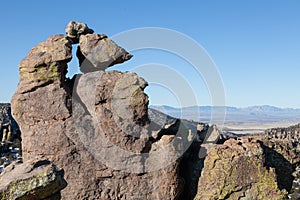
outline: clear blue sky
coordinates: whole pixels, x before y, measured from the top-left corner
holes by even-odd
[[[300,0],[249,0],[245,1],[235,0],[218,1],[214,0],[196,0],[188,1],[166,0],[139,1],[135,0],[125,1],[82,1],[54,1],[2,1],[0,14],[1,22],[0,45],[1,60],[0,64],[2,71],[0,81],[0,102],[8,102],[17,88],[18,78],[18,64],[31,48],[51,35],[64,32],[65,27],[69,20],[76,20],[85,22],[98,33],[104,33],[111,36],[130,29],[144,27],[160,27],[172,29],[188,35],[204,47],[214,61],[222,77],[225,89],[227,105],[242,107],[246,106],[267,104],[282,107],[300,107]],[[123,66],[117,66],[113,69],[128,70],[138,64],[153,62],[170,65],[179,71],[187,64],[166,53],[148,50],[150,51],[133,52],[134,58]],[[147,89],[152,104],[168,104],[172,106],[177,106],[170,98],[170,94],[157,86],[152,86]],[[207,105],[211,104],[209,94],[206,90],[204,83],[200,84],[191,78],[190,82],[197,92],[198,104]],[[75,72],[76,63],[72,62],[70,65]]]

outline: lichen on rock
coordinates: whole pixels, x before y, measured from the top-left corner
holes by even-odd
[[[223,145],[219,145],[210,151],[204,162],[204,167],[198,185],[198,193],[195,199],[263,199],[276,199],[280,200],[285,198],[287,192],[279,189],[276,179],[275,169],[266,167],[264,158],[265,154],[260,142],[254,139],[249,138],[241,138],[237,140],[233,139],[226,141]]]
[[[60,199],[60,191],[65,188],[67,184],[63,177],[64,176],[64,172],[56,167],[56,166],[49,161],[42,158],[36,158],[32,160],[28,160],[24,163],[20,164],[14,163],[9,166],[5,170],[0,176],[0,199],[26,199],[37,200],[49,198],[54,199]]]
[[[72,42],[63,35],[55,35],[51,36],[44,42],[39,43],[36,47],[32,48],[28,54],[28,56],[22,60],[19,66],[20,74],[19,93],[24,93],[36,90],[39,86],[45,86],[51,84],[55,82],[63,82],[65,78],[67,71],[67,64],[72,58]]]

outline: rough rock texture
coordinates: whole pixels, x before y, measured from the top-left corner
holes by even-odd
[[[19,87],[12,100],[12,108],[13,114],[21,129],[22,135],[23,157],[25,161],[42,154],[59,167],[65,169],[65,178],[69,185],[62,192],[62,199],[177,199],[183,187],[183,182],[178,173],[179,165],[178,153],[182,148],[182,138],[174,136],[177,132],[154,139],[151,134],[147,110],[148,98],[143,91],[147,84],[144,80],[133,73],[123,73],[115,71],[106,72],[100,71],[87,73],[83,75],[78,75],[72,80],[66,79],[67,63],[71,58],[71,47],[72,41],[63,35],[50,36],[47,41],[40,43],[30,51],[27,57],[23,59],[19,67],[20,71],[20,80]],[[124,59],[128,54],[119,48],[109,57],[108,47],[114,43],[105,39],[99,43],[104,42],[104,49],[96,51],[106,59],[99,62],[120,62],[120,58]],[[100,44],[87,40],[80,44],[97,48]],[[80,38],[96,38],[100,36],[87,34],[86,37],[80,36]],[[187,134],[187,130],[183,126],[179,126],[182,133]]]
[[[104,70],[110,66],[117,64],[122,63],[128,60],[133,56],[126,51],[126,50],[120,47],[114,42],[108,38],[103,34],[89,34],[85,35],[81,35],[79,39],[79,46],[77,50],[77,57],[79,58],[79,62],[81,66],[81,71],[85,73],[87,72],[91,72],[99,70]]]
[[[64,171],[60,170],[48,160],[38,159],[33,159],[21,164],[14,163],[9,166],[5,170],[0,176],[0,199],[11,199],[9,200],[18,199],[28,199],[32,200],[49,199],[55,200],[56,199],[60,199],[60,191],[67,185],[63,177]]]
[[[72,42],[63,35],[55,35],[49,37],[46,41],[39,44],[35,47],[30,50],[27,57],[22,60],[19,66],[20,74],[20,80],[18,89],[18,93],[23,93],[34,92],[38,88],[43,86],[47,86],[53,83],[60,83],[64,81],[67,70],[67,63],[71,60],[72,56]]]
[[[280,190],[277,184],[275,169],[271,167],[267,167],[264,159],[265,153],[261,143],[257,140],[246,137],[237,140],[233,139],[226,141],[223,145],[219,145],[210,151],[204,162],[204,166],[199,182],[197,195],[195,199],[285,199],[286,192]]]
[[[289,196],[300,196],[299,190],[299,186],[297,184],[297,180],[299,176],[296,168],[300,163],[300,153],[295,147],[294,142],[286,140],[278,139],[268,139],[264,138],[261,142],[263,148],[265,152],[265,161],[267,167],[271,167],[275,169],[277,183],[279,188],[285,190],[289,192]],[[299,198],[294,198],[297,199]]]
[[[73,44],[75,44],[79,42],[79,38],[81,35],[90,34],[94,33],[94,31],[87,26],[87,24],[79,22],[74,21],[70,21],[67,26],[65,31],[69,39],[70,38],[72,40]]]

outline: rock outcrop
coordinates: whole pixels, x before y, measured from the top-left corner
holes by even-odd
[[[14,163],[9,166],[5,170],[0,176],[0,199],[8,199],[12,200],[16,199],[45,200],[55,200],[61,198],[60,191],[65,188],[67,184],[63,177],[64,171],[59,169],[49,161],[41,158],[36,158],[32,160],[29,160],[22,164]]]
[[[275,139],[279,140],[288,141],[292,142],[295,147],[296,145],[298,150],[300,153],[300,124],[299,124],[285,128],[275,128],[267,129],[265,132],[269,139]]]
[[[143,79],[130,72],[83,70],[86,74],[74,76],[71,80],[66,78],[67,64],[72,59],[72,45],[74,41],[70,37],[79,38],[79,45],[80,53],[79,58],[82,68],[86,61],[92,64],[94,68],[105,69],[111,65],[123,62],[129,59],[131,55],[107,38],[96,34],[90,34],[86,31],[75,33],[71,30],[69,35],[56,35],[52,36],[32,49],[26,58],[22,60],[19,67],[20,73],[20,81],[18,89],[11,102],[13,114],[20,127],[22,134],[23,157],[25,161],[41,155],[47,158],[65,171],[65,178],[69,185],[62,192],[62,199],[177,199],[183,188],[183,181],[179,174],[179,154],[184,152],[184,144],[187,140],[183,136],[188,134],[187,129],[179,123],[177,127],[183,137],[177,137],[175,132],[167,131],[169,134],[154,138],[151,131],[160,131],[159,125],[153,130],[148,116],[148,97],[143,91],[147,84]],[[76,32],[77,28],[70,24],[71,28]]]

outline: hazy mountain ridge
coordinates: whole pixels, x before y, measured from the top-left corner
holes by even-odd
[[[288,108],[281,108],[273,106],[267,105],[263,105],[261,106],[252,106],[240,108],[238,107],[226,106],[225,109],[226,113],[225,118],[225,125],[231,125],[252,124],[256,125],[274,123],[279,123],[278,126],[280,126],[280,123],[291,123],[291,124],[300,122],[300,109]],[[167,114],[174,117],[187,119],[197,121],[205,122],[209,122],[211,118],[211,114],[213,110],[217,111],[221,111],[225,107],[211,106],[195,106],[180,108],[176,108],[169,106],[161,105],[163,106],[151,106],[149,107],[158,110]]]

